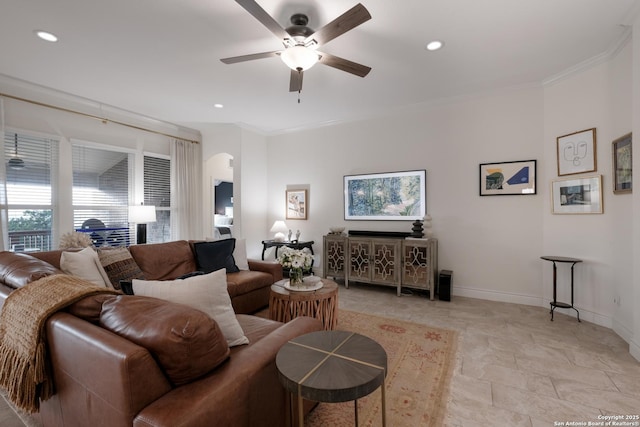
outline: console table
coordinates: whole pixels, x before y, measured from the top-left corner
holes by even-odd
[[[550,304],[551,321],[553,321],[553,316],[555,308],[563,308],[567,309],[570,308],[576,311],[578,323],[580,322],[579,311],[574,306],[574,282],[573,273],[575,264],[582,262],[583,260],[569,257],[549,256],[542,256],[541,259],[553,262],[553,300]],[[557,302],[557,268],[556,263],[570,263],[571,265],[570,281],[571,291],[571,303]]]
[[[323,276],[327,277],[344,279],[346,288],[353,281],[391,286],[395,287],[397,295],[400,296],[402,287],[425,290],[429,291],[430,300],[434,299],[438,270],[437,255],[438,247],[436,238],[416,238],[365,236],[350,236],[330,234],[323,237],[324,249]]]
[[[266,259],[265,258],[265,253],[267,249],[271,247],[275,247],[275,258],[279,257],[278,256],[278,252],[279,248],[284,246],[290,248],[299,250],[300,249],[306,248],[310,249],[312,255],[314,255],[313,248],[314,241],[285,241],[265,240],[261,241],[263,245],[262,256],[262,260]]]

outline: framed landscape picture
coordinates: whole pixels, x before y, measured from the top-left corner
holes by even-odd
[[[509,195],[529,195],[536,194],[536,160],[526,160],[524,161],[517,161],[493,163],[484,163],[479,165],[479,192],[480,196]]]
[[[603,213],[602,185],[602,175],[588,177],[556,180],[552,182],[552,196],[553,200],[552,207],[553,214],[599,214]]]
[[[424,218],[426,213],[426,170],[411,171],[344,176],[344,220],[408,220],[412,221]]]
[[[632,134],[630,133],[613,141],[612,146],[614,178],[614,193],[619,194],[632,192]]]
[[[596,129],[592,128],[557,137],[557,150],[558,176],[568,175],[596,171]]]
[[[286,219],[295,219],[306,220],[308,208],[307,191],[306,189],[302,189],[298,190],[286,190]]]

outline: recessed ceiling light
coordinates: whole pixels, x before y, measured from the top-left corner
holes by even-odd
[[[435,40],[430,42],[426,45],[426,49],[430,51],[434,51],[438,50],[442,48],[444,44],[443,42],[438,40]]]
[[[219,103],[218,103],[214,104],[215,109],[216,108],[219,108],[220,109],[224,107],[224,105]]]
[[[38,37],[46,41],[52,42],[56,42],[58,41],[58,37],[56,35],[46,31],[40,30],[36,30],[35,33]]]

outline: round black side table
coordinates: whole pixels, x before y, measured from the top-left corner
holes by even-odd
[[[281,383],[292,395],[297,395],[299,427],[303,427],[304,422],[302,398],[319,402],[339,402],[354,401],[355,424],[358,425],[358,399],[367,395],[379,388],[381,389],[381,403],[382,427],[386,426],[385,378],[387,371],[387,354],[380,344],[368,337],[352,332],[335,330],[314,332],[292,339],[279,350],[276,357],[276,365]]]
[[[550,304],[551,321],[553,321],[553,315],[556,308],[572,309],[576,311],[578,322],[581,322],[579,315],[579,311],[574,307],[574,280],[573,273],[575,264],[582,262],[583,260],[569,257],[551,256],[542,256],[541,259],[553,262],[553,300]],[[557,300],[557,269],[556,263],[571,263],[571,303],[559,302]]]

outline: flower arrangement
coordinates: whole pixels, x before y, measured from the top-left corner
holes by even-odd
[[[278,261],[283,267],[288,268],[296,268],[309,269],[312,264],[313,258],[309,249],[305,248],[299,250],[286,247],[281,251],[278,257]]]
[[[277,258],[278,262],[285,268],[289,268],[289,276],[291,284],[302,283],[302,271],[311,268],[313,260],[310,250],[308,248],[296,249],[285,247]]]

